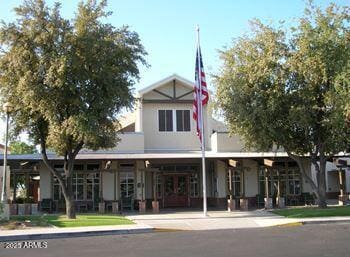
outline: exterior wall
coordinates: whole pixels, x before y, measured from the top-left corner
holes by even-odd
[[[118,135],[121,140],[118,144],[116,148],[116,152],[123,153],[143,153],[144,151],[144,134],[141,132],[126,132]]]
[[[239,152],[244,151],[244,144],[240,139],[240,137],[235,135],[231,137],[230,138],[229,133],[223,132],[216,132],[211,135],[211,143],[212,151],[217,152],[226,152],[230,151],[235,152]]]
[[[347,168],[345,172],[345,186],[346,184],[345,192],[350,193],[350,168]]]
[[[170,109],[175,110],[190,110],[191,114],[190,115],[192,118],[192,104],[152,104],[148,103],[143,105],[143,126],[145,137],[145,150],[200,150],[200,144],[198,138],[196,134],[196,125],[193,119],[191,118],[191,131],[185,132],[179,132],[175,131],[169,132],[158,132],[158,110]],[[209,138],[207,132],[206,134],[206,138]]]
[[[216,167],[217,179],[218,193],[217,197],[220,198],[226,198],[227,196],[227,181],[226,176],[227,170],[227,166],[225,162],[219,160],[217,161],[216,162]]]
[[[244,177],[245,197],[255,197],[258,193],[258,163],[254,161],[250,160],[243,160],[242,162]]]
[[[10,168],[11,167],[7,166],[6,171],[6,193],[8,200],[11,195],[10,184]],[[1,196],[3,181],[3,174],[4,166],[0,166],[0,194]]]
[[[40,200],[44,199],[51,198],[53,197],[52,192],[52,185],[51,187],[52,181],[52,177],[51,173],[42,162],[40,166],[39,165],[40,183]]]
[[[110,172],[106,171],[104,172],[102,172],[102,184],[103,190],[102,188],[103,198],[105,200],[110,201],[115,199],[114,194],[114,186],[116,186],[114,179],[114,172]]]
[[[145,169],[144,161],[140,160],[138,160],[137,159],[135,169],[136,167],[135,192],[136,192],[135,199],[140,200],[142,199],[142,195],[143,195],[144,200],[146,195],[145,192],[145,187],[143,187],[141,186],[142,180],[145,185],[145,172],[142,171],[142,169]]]

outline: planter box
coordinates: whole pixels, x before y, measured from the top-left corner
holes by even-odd
[[[24,204],[18,204],[18,215],[30,215],[31,213],[31,204],[26,203]]]
[[[280,208],[285,208],[285,198],[283,197],[276,197],[276,203],[279,209]]]
[[[31,214],[33,215],[37,215],[38,213],[38,203],[34,203],[32,204],[31,205]]]
[[[265,209],[272,209],[273,207],[273,203],[272,198],[264,198],[265,204]]]
[[[10,204],[9,203],[10,215],[18,215],[18,204],[14,203]]]
[[[152,201],[152,207],[153,213],[159,213],[159,201]]]
[[[112,213],[117,214],[119,211],[119,205],[118,201],[114,201],[113,203],[112,201]]]
[[[145,213],[146,211],[146,201],[139,201],[139,212],[141,213]]]
[[[99,206],[99,212],[100,214],[104,214],[105,212],[105,202],[100,202],[98,206]]]
[[[230,200],[229,198],[227,201],[228,210],[229,212],[237,210],[236,201],[235,199]]]
[[[240,210],[244,211],[248,211],[248,205],[249,203],[247,198],[241,198],[240,201]]]

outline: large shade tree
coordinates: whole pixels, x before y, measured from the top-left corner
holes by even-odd
[[[245,36],[234,41],[233,46],[223,50],[221,56],[223,63],[220,71],[215,78],[217,89],[217,103],[229,126],[230,132],[240,134],[244,139],[248,147],[253,147],[259,150],[266,150],[271,149],[273,145],[283,147],[290,157],[297,162],[303,177],[311,186],[318,199],[318,207],[326,207],[326,188],[325,175],[327,159],[345,150],[349,144],[349,128],[346,124],[346,118],[350,110],[350,53],[349,8],[332,5],[323,10],[310,3],[307,7],[303,16],[295,27],[287,31],[282,25],[276,28],[270,25],[265,25],[257,20],[253,22],[253,29],[249,36]],[[315,168],[317,180],[315,184],[307,170],[305,158],[310,159]]]
[[[73,20],[64,19],[60,13],[60,5],[56,3],[53,7],[48,7],[43,0],[27,0],[15,10],[17,18],[16,22],[1,23],[0,34],[1,51],[0,56],[0,87],[2,101],[8,101],[14,104],[16,110],[12,116],[14,132],[27,131],[35,144],[40,144],[43,160],[49,170],[58,178],[66,204],[66,213],[69,218],[75,218],[74,196],[72,189],[72,180],[74,163],[77,155],[82,148],[94,149],[114,147],[118,143],[117,128],[117,115],[124,108],[131,107],[133,102],[132,88],[139,75],[138,64],[145,64],[145,52],[137,33],[131,31],[125,26],[118,28],[102,21],[111,13],[105,11],[106,1],[97,2],[92,0],[80,3]],[[48,158],[47,153],[48,148],[64,158],[64,173],[57,171]]]

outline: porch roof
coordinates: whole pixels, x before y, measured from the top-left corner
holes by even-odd
[[[148,159],[197,159],[201,158],[201,151],[174,151],[162,152],[156,151],[158,152],[134,153],[124,153],[102,152],[87,152],[79,153],[76,158],[78,160],[104,160],[133,159],[131,160],[139,159],[143,160]],[[220,158],[224,159],[229,158],[263,158],[284,157],[288,157],[287,153],[283,152],[218,152],[206,151],[205,155],[207,159],[208,158]],[[42,160],[41,154],[26,154],[12,155],[8,155],[8,160],[16,161],[35,160],[37,161]],[[64,158],[53,154],[48,154],[48,158],[51,160],[61,160]],[[0,160],[4,158],[2,154],[0,156]]]

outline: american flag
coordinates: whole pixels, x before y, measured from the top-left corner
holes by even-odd
[[[193,118],[196,122],[197,131],[197,135],[202,143],[202,135],[201,131],[203,119],[202,118],[203,111],[201,111],[201,110],[205,104],[206,105],[209,99],[209,96],[203,66],[202,58],[201,53],[199,45],[198,47],[196,56],[195,81],[194,93],[193,112]]]

